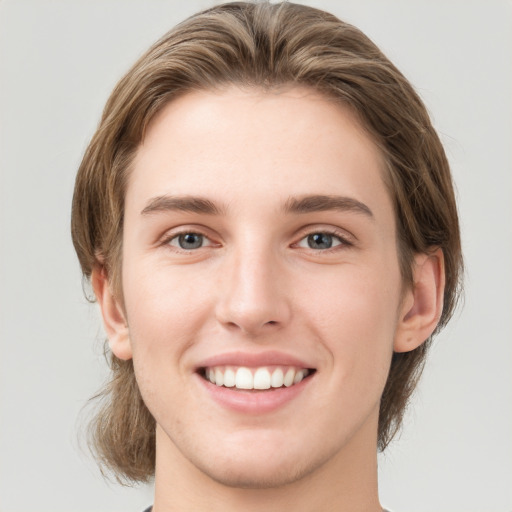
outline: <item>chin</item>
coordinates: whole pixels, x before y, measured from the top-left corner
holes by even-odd
[[[278,488],[290,485],[302,479],[312,472],[317,468],[318,464],[292,463],[283,461],[279,464],[274,464],[270,461],[262,461],[258,456],[257,460],[251,461],[238,461],[236,464],[231,461],[224,464],[217,464],[213,467],[206,467],[200,468],[207,476],[221,485],[233,488],[246,489],[265,489]]]
[[[197,451],[192,457],[191,461],[202,473],[216,482],[228,487],[244,489],[264,489],[279,488],[290,485],[303,479],[315,472],[330,460],[336,451],[335,447],[314,443],[309,443],[309,450],[307,439],[298,440],[299,436],[290,435],[284,436],[259,436],[253,431],[251,436],[231,436],[229,445],[218,443],[216,449],[202,452],[203,457],[197,457]]]

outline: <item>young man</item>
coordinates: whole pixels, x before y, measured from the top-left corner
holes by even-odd
[[[78,172],[73,205],[73,239],[85,277],[90,278],[102,311],[112,357],[112,377],[94,425],[94,443],[99,459],[121,479],[142,482],[155,476],[154,512],[206,510],[382,511],[377,492],[377,448],[384,449],[398,429],[406,402],[415,387],[432,334],[448,321],[457,298],[461,263],[459,228],[448,162],[422,103],[405,78],[360,31],[324,12],[295,4],[235,3],[222,5],[192,17],[165,36],[141,58],[115,88]]]

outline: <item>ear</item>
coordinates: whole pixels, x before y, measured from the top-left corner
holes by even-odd
[[[413,287],[406,292],[402,303],[394,345],[394,352],[405,352],[413,350],[422,344],[434,332],[442,313],[445,283],[444,257],[441,248],[430,253],[416,255],[413,268]]]
[[[129,331],[124,312],[122,306],[113,293],[108,278],[105,268],[102,266],[96,266],[93,271],[91,278],[93,289],[101,310],[105,329],[108,337],[110,349],[120,359],[127,360],[132,358],[132,350],[129,335]]]

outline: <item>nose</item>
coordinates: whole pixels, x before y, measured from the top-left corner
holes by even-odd
[[[291,316],[291,310],[289,296],[290,291],[285,282],[285,273],[276,256],[269,251],[249,249],[239,251],[226,260],[220,281],[218,301],[216,307],[216,313],[217,321],[227,328],[233,330],[237,330],[248,335],[255,336],[279,329],[286,325]]]

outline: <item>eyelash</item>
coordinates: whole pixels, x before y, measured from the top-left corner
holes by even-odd
[[[337,230],[325,228],[326,229],[318,229],[310,231],[306,233],[302,236],[298,242],[291,245],[293,246],[303,248],[307,250],[311,250],[315,252],[322,253],[340,250],[344,248],[352,246],[353,244],[348,238],[345,234]],[[305,247],[298,245],[305,240],[308,244],[308,239],[315,235],[326,235],[333,238],[338,240],[339,243],[328,248],[314,249],[310,247]]]
[[[167,237],[162,241],[162,245],[171,246],[175,250],[180,253],[189,254],[193,252],[197,249],[213,246],[219,245],[212,242],[209,237],[205,234],[198,230],[184,230],[172,233],[171,235]],[[174,245],[171,243],[175,240],[179,241],[180,237],[183,237],[187,235],[195,235],[201,237],[203,242],[205,241],[209,241],[208,245],[202,245],[197,248],[187,249],[183,248],[178,245]]]
[[[344,233],[334,229],[325,228],[313,230],[304,233],[299,240],[290,246],[293,247],[310,250],[316,253],[323,253],[335,251],[348,247],[353,246],[353,244]],[[221,245],[212,242],[208,236],[199,230],[181,230],[183,231],[173,233],[167,237],[162,241],[162,245],[171,246],[175,251],[186,254],[190,254],[195,251],[206,247],[213,247]],[[298,244],[305,241],[308,243],[308,238],[316,235],[326,235],[335,239],[339,242],[332,246],[324,248],[314,249],[310,247],[305,247]],[[170,243],[176,240],[178,245],[181,236],[194,235],[201,237],[201,246],[187,249]],[[208,245],[203,245],[204,241],[208,241]]]

